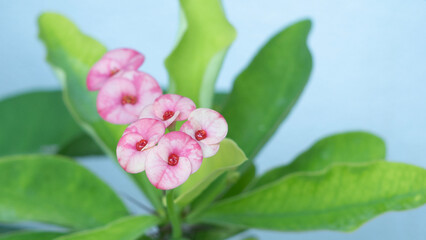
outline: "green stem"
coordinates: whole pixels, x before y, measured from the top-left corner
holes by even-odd
[[[166,128],[170,131],[168,132],[172,132],[176,130],[176,122],[173,122],[173,123],[169,125],[170,126]]]
[[[172,228],[172,235],[173,239],[181,239],[182,234],[180,220],[177,214],[176,213],[174,203],[174,194],[173,189],[168,191],[167,192],[166,198],[167,206],[167,210],[170,222],[171,222]]]

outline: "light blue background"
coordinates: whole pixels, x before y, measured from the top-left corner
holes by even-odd
[[[397,1],[393,0],[384,1],[316,1],[301,0],[297,1],[263,0],[224,0],[225,11],[238,32],[238,38],[231,47],[218,81],[218,89],[230,89],[233,79],[245,67],[261,45],[274,33],[293,22],[305,18],[313,19],[314,26],[308,41],[314,57],[314,68],[310,81],[296,106],[286,121],[257,158],[258,170],[262,172],[276,165],[286,163],[321,137],[334,133],[350,130],[369,130],[384,138],[387,144],[389,159],[426,167],[426,0]],[[58,88],[59,84],[44,60],[45,50],[37,38],[36,18],[42,11],[54,11],[62,13],[73,20],[82,30],[105,44],[108,48],[129,47],[137,49],[146,55],[146,61],[142,68],[156,77],[164,87],[167,83],[167,74],[162,63],[173,47],[178,23],[178,1],[165,0],[77,1],[48,1],[0,0],[0,98],[32,89]],[[249,232],[264,239],[426,239],[426,206],[415,210],[396,213],[388,213],[369,222],[351,234],[324,231],[303,233],[281,233],[261,231]],[[98,159],[85,159],[81,161],[121,193],[125,192],[142,199],[135,187],[111,161]],[[139,213],[143,212],[127,201],[129,207]]]

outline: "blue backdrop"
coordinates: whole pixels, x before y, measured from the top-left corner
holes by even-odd
[[[318,139],[330,134],[350,130],[368,130],[384,138],[388,146],[388,159],[426,167],[426,0],[348,1],[329,0],[325,1],[306,0],[294,1],[266,0],[224,0],[224,6],[230,21],[238,30],[238,37],[232,46],[226,59],[217,84],[218,89],[230,89],[234,78],[248,63],[260,47],[273,34],[292,22],[305,18],[312,18],[314,25],[309,40],[314,59],[314,68],[310,81],[296,106],[286,121],[257,158],[258,170],[262,172],[276,165],[286,163]],[[156,77],[164,87],[167,83],[167,74],[162,63],[173,47],[178,23],[178,1],[164,0],[150,1],[146,0],[96,1],[79,0],[69,1],[42,0],[36,1],[15,0],[11,1],[0,1],[0,98],[31,89],[59,88],[59,84],[44,61],[45,51],[37,36],[36,18],[42,11],[53,11],[61,13],[72,19],[82,30],[105,44],[108,48],[129,47],[137,49],[146,55],[146,62],[141,69]],[[411,211],[385,214],[368,223],[355,232],[347,234],[326,231],[303,233],[274,233],[263,231],[253,231],[249,232],[264,239],[412,239],[426,239],[426,206]],[[82,162],[115,188],[120,193],[125,192],[143,198],[129,180],[112,162],[98,159],[82,159]],[[126,202],[136,212],[143,212],[130,203]]]

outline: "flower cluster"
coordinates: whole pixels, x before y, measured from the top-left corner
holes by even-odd
[[[221,114],[213,110],[205,108],[197,108],[191,99],[175,94],[163,94],[156,80],[149,75],[137,70],[144,61],[143,55],[133,50],[127,49],[117,49],[107,53],[92,67],[87,78],[87,85],[89,90],[99,90],[97,101],[97,108],[101,117],[109,122],[117,124],[130,124],[124,132],[117,146],[117,158],[120,165],[124,170],[130,173],[137,173],[145,171],[150,182],[157,188],[166,190],[175,188],[185,182],[191,174],[195,173],[201,166],[203,159],[215,155],[219,149],[220,143],[226,136],[228,129],[227,123]],[[185,121],[179,130],[175,131],[176,121]],[[166,128],[169,132],[166,135]]]
[[[101,117],[107,121],[116,124],[128,124],[138,119],[140,113],[144,107],[152,103],[158,97],[162,95],[162,91],[156,80],[148,74],[137,70],[144,61],[144,56],[135,50],[127,49],[116,49],[105,54],[90,70],[87,79],[87,86],[89,90],[94,91],[99,90],[97,98],[97,109]]]

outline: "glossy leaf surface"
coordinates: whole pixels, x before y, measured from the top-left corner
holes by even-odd
[[[270,183],[279,179],[292,173],[299,172],[315,171],[324,169],[335,163],[356,163],[369,162],[386,159],[386,149],[384,141],[378,137],[372,134],[364,132],[350,132],[333,135],[320,140],[312,146],[306,151],[301,154],[293,161],[290,164],[272,169],[261,176],[256,183],[254,187],[258,187]]]
[[[199,170],[195,173],[191,175],[188,179],[183,185],[179,187],[179,196],[176,200],[177,204],[184,206],[188,204],[200,194],[211,183],[223,173],[228,170],[235,169],[240,165],[247,159],[245,155],[235,142],[229,139],[225,139],[220,143],[220,147],[218,153],[212,157],[204,159],[202,164]]]
[[[311,26],[311,22],[307,20],[297,23],[283,30],[273,37],[257,54],[249,65],[237,78],[222,113],[227,120],[229,125],[229,130],[228,137],[236,141],[251,161],[257,153],[273,134],[281,123],[287,116],[301,94],[309,78],[312,66],[312,58],[306,43]]]
[[[373,163],[337,165],[325,170],[317,172],[294,174],[258,189],[220,202],[198,216],[193,216],[193,221],[199,221],[207,223],[224,224],[247,227],[284,231],[301,231],[325,229],[343,231],[352,231],[368,220],[387,211],[403,210],[418,207],[426,203],[426,170],[412,165],[381,161]]]
[[[79,149],[78,153],[74,151],[69,151],[65,153],[73,156],[100,155],[99,147],[93,141],[78,125],[69,113],[64,104],[62,98],[62,93],[59,91],[37,91],[17,95],[4,99],[0,103],[0,111],[1,115],[0,122],[1,129],[0,140],[0,156],[16,154],[41,153],[56,153],[66,146],[72,146],[78,143],[77,139],[86,143],[87,147]]]
[[[159,223],[159,219],[154,216],[133,216],[129,217],[126,217],[115,221],[103,227],[98,228],[75,233],[58,238],[55,240],[93,240],[97,239],[108,240],[135,240],[143,234],[150,228],[154,226]]]
[[[181,31],[178,43],[173,51],[168,57],[165,62],[170,78],[170,92],[179,94],[190,98],[196,103],[198,107],[210,107],[213,100],[215,82],[223,61],[225,55],[230,45],[236,37],[236,31],[226,19],[220,0],[206,0],[202,1],[194,0],[180,0],[181,12]]]
[[[74,229],[85,229],[103,225],[120,217],[127,216],[128,212],[119,198],[108,186],[92,173],[71,159],[59,156],[43,155],[21,155],[0,158],[0,212],[0,222],[7,223],[30,221],[37,221],[59,225]]]

